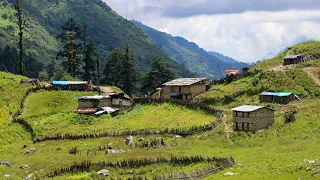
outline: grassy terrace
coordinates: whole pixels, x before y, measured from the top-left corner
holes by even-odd
[[[83,95],[89,95],[93,93],[57,91],[45,92],[47,91],[40,91],[35,93],[34,93],[27,99],[23,113],[19,118],[27,121],[35,131],[36,137],[43,137],[50,136],[54,134],[67,134],[78,135],[94,133],[98,134],[106,132],[119,132],[139,130],[144,129],[153,130],[176,129],[188,129],[194,126],[204,125],[209,124],[215,120],[215,116],[205,114],[205,113],[199,110],[194,111],[181,106],[171,105],[173,104],[149,105],[136,105],[133,110],[127,113],[113,117],[109,115],[105,115],[97,118],[97,117],[74,114],[73,111],[77,106],[76,97]]]
[[[275,57],[261,62],[254,66],[255,68],[262,69],[267,69],[272,68],[283,64],[283,59],[287,54],[291,55],[298,54],[303,54],[309,61],[312,60],[316,60],[320,59],[320,55],[319,51],[320,47],[320,43],[317,41],[308,41],[310,42],[305,42],[298,44],[294,46],[289,49],[287,48],[286,50]]]

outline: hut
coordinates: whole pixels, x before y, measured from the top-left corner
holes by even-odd
[[[68,90],[72,90],[85,91],[89,89],[90,89],[90,82],[86,81],[52,81],[51,85],[53,89]]]
[[[227,70],[225,71],[226,79],[228,82],[229,82],[235,79],[239,74],[239,70]]]
[[[287,104],[292,101],[299,100],[301,99],[298,96],[291,92],[264,92],[262,93],[261,93],[259,98],[261,103],[265,102],[268,103],[272,103]]]
[[[234,131],[249,131],[254,132],[266,128],[274,123],[274,109],[269,108],[262,106],[256,106],[244,105],[232,109],[233,111],[233,127]]]
[[[299,54],[297,55],[289,55],[285,56],[283,64],[284,66],[293,64],[297,64],[302,62],[306,62],[307,61],[305,57],[303,55]]]
[[[127,109],[131,106],[131,102],[130,98],[125,97],[124,93],[110,93],[108,94],[92,96],[84,96],[77,98],[78,102],[78,107],[75,111],[76,113],[83,114],[98,114],[109,113],[113,113],[119,110]]]
[[[163,99],[174,99],[189,100],[193,100],[194,97],[199,94],[207,91],[209,87],[207,78],[180,78],[164,83],[162,86],[160,92],[160,98]]]

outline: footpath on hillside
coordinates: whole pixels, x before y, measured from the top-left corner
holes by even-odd
[[[315,68],[309,67],[311,68],[306,68],[302,69],[314,80],[314,82],[320,86],[320,68]]]

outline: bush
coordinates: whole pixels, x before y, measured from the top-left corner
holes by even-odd
[[[48,73],[45,71],[43,71],[39,73],[38,78],[40,81],[48,81],[49,80]]]
[[[57,80],[68,81],[72,81],[76,79],[72,77],[69,73],[62,71],[58,71],[53,75],[52,80]]]

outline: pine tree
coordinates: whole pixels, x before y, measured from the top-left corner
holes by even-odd
[[[122,89],[123,90],[129,94],[133,94],[136,89],[136,84],[138,80],[138,75],[139,73],[136,65],[134,61],[136,61],[135,60],[132,53],[130,48],[129,48],[128,44],[125,44],[123,57],[122,60],[122,67],[120,75],[121,77],[121,86],[120,86]]]
[[[58,53],[57,55],[57,59],[61,59],[64,60],[62,64],[65,69],[72,77],[76,77],[80,72],[81,66],[81,62],[83,58],[82,54],[81,53],[81,47],[82,45],[80,41],[81,34],[81,30],[79,26],[78,26],[73,18],[71,18],[61,27],[63,31],[60,35],[56,36],[60,40],[63,45],[63,50]]]
[[[120,76],[121,64],[123,56],[123,53],[117,48],[116,48],[109,53],[106,60],[106,64],[103,73],[104,77],[102,81],[105,84],[113,86],[118,86],[119,88]]]
[[[86,45],[85,51],[83,57],[84,65],[83,70],[84,68],[84,73],[82,77],[84,81],[85,80],[93,80],[95,79],[97,75],[96,72],[96,68],[95,59],[97,59],[97,49],[95,44],[92,40],[88,45]]]
[[[96,63],[97,75],[97,85],[100,85],[101,80],[100,69],[100,55],[98,55]]]
[[[138,71],[131,51],[128,45],[126,44],[124,48],[124,52],[118,49],[115,49],[109,53],[104,71],[104,77],[103,82],[108,85],[116,86],[120,88],[125,92],[129,94],[133,94],[136,88],[136,84],[138,80],[139,71]]]
[[[83,53],[83,59],[84,65],[83,70],[84,68],[84,73],[82,77],[83,80],[92,80],[96,79],[96,65],[95,60],[98,53],[97,54],[97,49],[95,44],[93,41],[87,42],[89,41],[88,26],[85,22],[82,23],[83,27],[82,34],[81,40],[82,39],[83,50],[82,55]]]
[[[17,18],[18,19],[17,23],[19,30],[19,34],[18,32],[19,38],[19,44],[18,42],[19,50],[19,57],[18,64],[19,74],[21,74],[21,76],[24,72],[24,63],[23,61],[24,57],[23,36],[23,32],[25,27],[26,21],[23,16],[23,11],[19,0],[16,0],[16,2],[13,6],[13,7],[16,11],[15,15]]]
[[[144,77],[143,86],[143,88],[142,88],[144,92],[155,92],[156,89],[164,83],[175,78],[175,71],[172,69],[167,67],[165,62],[164,61],[161,56],[154,56],[153,60],[151,64],[151,68],[146,74]]]

